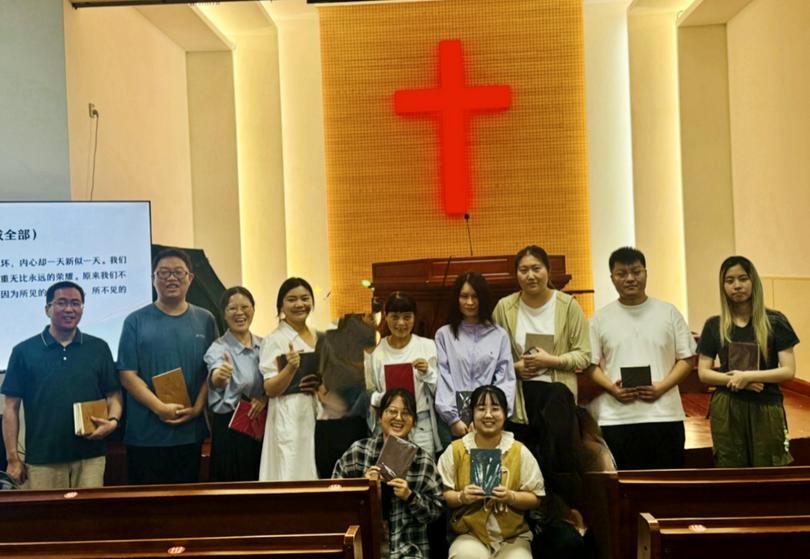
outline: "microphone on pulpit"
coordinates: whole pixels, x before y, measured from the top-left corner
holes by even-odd
[[[470,256],[473,256],[473,248],[471,239],[470,220],[470,214],[465,212],[464,217],[466,226],[469,248],[470,252]]]

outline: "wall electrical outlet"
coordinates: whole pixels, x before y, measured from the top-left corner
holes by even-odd
[[[99,112],[96,108],[95,104],[91,102],[88,106],[89,116],[91,118],[95,118],[99,116]]]

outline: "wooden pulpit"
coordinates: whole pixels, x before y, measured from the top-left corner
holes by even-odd
[[[436,330],[445,323],[451,301],[452,286],[458,275],[471,271],[479,272],[487,279],[492,293],[493,305],[501,298],[519,289],[515,276],[514,255],[506,256],[472,257],[457,257],[374,263],[372,265],[372,278],[375,299],[382,304],[393,291],[402,291],[414,298],[417,304],[417,316],[414,332],[421,336],[432,338]],[[555,288],[563,290],[572,277],[566,273],[564,255],[549,255],[551,271],[551,280]]]

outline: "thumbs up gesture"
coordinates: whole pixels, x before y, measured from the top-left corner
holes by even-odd
[[[212,384],[217,388],[222,389],[226,387],[232,376],[233,372],[233,363],[229,353],[226,351],[223,356],[223,363],[212,372],[211,379]]]
[[[287,361],[287,365],[285,368],[289,369],[289,373],[294,373],[299,368],[300,364],[300,356],[299,352],[294,349],[292,342],[289,342],[289,350],[286,355]]]

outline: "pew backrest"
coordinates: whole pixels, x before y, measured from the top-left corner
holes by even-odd
[[[592,527],[602,550],[601,557],[623,558],[635,557],[638,515],[647,511],[657,517],[675,518],[682,517],[772,516],[810,514],[810,467],[780,467],[778,468],[665,470],[655,471],[627,471],[586,474],[586,489],[588,497],[585,518]]]
[[[327,559],[362,559],[362,552],[359,526],[352,526],[344,533],[306,534],[255,536],[240,536],[193,538],[162,538],[146,539],[11,543],[0,542],[0,556],[9,559],[39,558],[44,559],[81,559],[102,558],[113,559],[124,558],[153,559],[171,557],[209,557],[226,558],[271,556],[275,558],[299,558],[316,556]]]
[[[658,518],[648,513],[640,513],[638,523],[637,559],[716,559],[720,557],[765,557],[776,554],[787,557],[807,555],[810,544],[810,515],[787,516]]]
[[[71,491],[16,491],[0,493],[0,542],[13,542],[146,539],[180,537],[193,538],[262,535],[334,533],[346,531],[350,525],[358,525],[362,534],[363,557],[376,558],[380,555],[381,512],[379,488],[376,483],[363,479],[342,479],[299,482],[257,482],[202,484],[163,486],[122,486]]]

